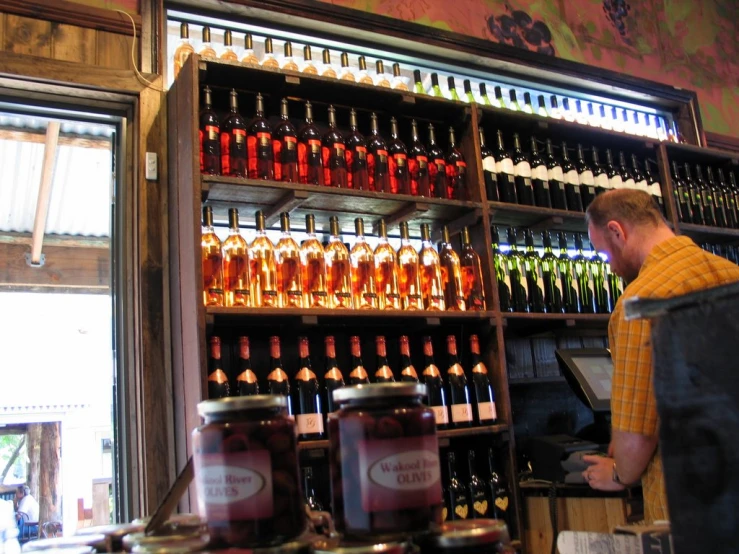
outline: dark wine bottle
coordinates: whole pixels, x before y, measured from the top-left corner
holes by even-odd
[[[544,313],[547,307],[544,298],[544,285],[541,264],[541,258],[534,248],[533,232],[529,229],[524,230],[525,247],[524,264],[526,273],[527,285],[529,296],[529,306],[531,312],[540,313]]]
[[[454,452],[447,452],[448,470],[448,481],[447,485],[448,505],[448,520],[462,520],[470,518],[469,502],[465,488],[459,480],[457,476],[456,463]]]
[[[387,145],[379,133],[377,118],[376,114],[371,113],[371,130],[367,144],[368,173],[369,189],[380,192],[390,192],[390,186],[389,163]]]
[[[453,127],[449,127],[449,149],[446,158],[447,188],[447,198],[457,200],[467,200],[466,180],[467,166],[463,155],[456,143],[455,132]]]
[[[322,159],[324,170],[324,185],[340,188],[346,188],[348,184],[347,177],[347,170],[344,139],[341,133],[336,127],[335,109],[331,104],[328,108],[328,124],[329,128],[322,138]]]
[[[449,417],[446,392],[442,375],[434,361],[432,338],[427,335],[424,339],[424,367],[421,378],[427,389],[427,404],[434,412],[437,429],[446,429],[449,425]]]
[[[603,260],[597,253],[591,243],[590,247],[592,254],[590,260],[590,266],[592,275],[594,299],[594,306],[596,313],[609,313],[611,304],[609,297],[609,292],[606,271],[606,264]]]
[[[245,335],[238,338],[239,346],[239,363],[238,361],[239,372],[236,378],[237,395],[241,396],[246,396],[259,394],[259,389],[257,377],[251,368],[250,357],[250,350],[249,339]]]
[[[232,89],[230,93],[230,112],[223,121],[220,127],[221,175],[235,177],[247,177],[247,137],[246,124],[238,110],[238,97],[236,91]]]
[[[299,438],[303,440],[318,440],[324,438],[324,429],[319,382],[316,375],[312,370],[309,352],[309,343],[307,337],[299,337],[299,369],[294,379],[298,408],[296,421]]]
[[[727,222],[729,227],[734,229],[739,228],[739,210],[737,205],[735,196],[733,191],[726,181],[723,170],[719,168],[717,173],[718,177],[718,183],[724,197],[725,207],[727,215]]]
[[[693,181],[689,165],[687,162],[684,166],[685,180],[686,185],[689,191],[690,199],[690,210],[692,223],[701,225],[705,225],[703,201],[701,191],[698,185]]]
[[[490,517],[508,522],[510,496],[508,487],[505,481],[498,473],[496,467],[495,456],[493,448],[488,448],[489,478],[489,484],[490,496],[492,504],[491,508]]]
[[[515,169],[513,160],[510,154],[505,150],[502,131],[498,129],[497,134],[497,151],[495,152],[496,166],[496,175],[498,186],[498,194],[500,201],[510,203],[518,203],[515,179]]]
[[[544,253],[541,259],[541,267],[543,283],[545,308],[547,313],[564,313],[558,258],[553,254],[551,238],[548,231],[543,231],[542,236],[544,249]]]
[[[606,173],[608,177],[609,183],[609,188],[613,190],[618,190],[624,188],[623,181],[619,172],[614,164],[613,157],[611,150],[607,148],[606,153],[607,162],[606,165]]]
[[[410,193],[417,196],[430,197],[431,195],[429,176],[429,166],[427,153],[425,148],[419,138],[417,124],[415,120],[411,120],[411,144],[408,153],[408,167],[410,182]]]
[[[512,296],[512,289],[510,275],[510,270],[507,256],[499,250],[499,231],[496,225],[492,229],[492,245],[493,255],[500,306],[501,312],[510,312],[515,311]]]
[[[469,311],[484,311],[486,307],[483,285],[483,279],[480,259],[478,255],[472,247],[468,227],[463,227],[461,234],[461,244],[460,267],[462,279],[462,288],[466,309]]]
[[[497,177],[495,163],[495,158],[491,149],[486,145],[485,140],[484,131],[482,127],[479,128],[483,174],[487,199],[490,201],[499,201]]]
[[[327,336],[324,341],[325,343],[325,371],[324,375],[326,415],[335,412],[337,407],[333,399],[333,391],[342,387],[345,385],[343,376],[338,366],[335,347],[335,338],[332,336]]]
[[[680,174],[678,166],[676,161],[672,161],[672,173],[671,173],[673,192],[678,220],[685,223],[690,223],[692,219],[690,211],[690,196],[689,191],[685,183]]]
[[[288,100],[283,98],[281,102],[280,121],[275,127],[272,136],[274,164],[274,179],[278,181],[289,182],[299,182],[297,141],[297,133],[295,128],[289,120],[288,105]]]
[[[323,511],[323,507],[318,498],[317,497],[313,484],[313,471],[311,467],[303,467],[303,491],[306,503],[311,511],[315,512],[319,512]]]
[[[539,154],[536,137],[531,136],[531,152],[530,163],[531,169],[534,200],[535,205],[539,207],[552,208],[551,196],[550,191],[548,173],[548,169],[546,164]]]
[[[347,187],[358,190],[369,190],[368,162],[367,155],[367,143],[365,138],[358,130],[356,112],[353,108],[350,112],[350,121],[349,123],[350,131],[345,138],[345,151],[347,174]]]
[[[495,401],[495,396],[488,371],[481,358],[479,340],[477,335],[471,334],[470,341],[472,386],[474,398],[474,415],[476,424],[481,425],[494,425],[497,421],[497,413]]]
[[[635,184],[634,188],[641,191],[649,193],[648,183],[646,178],[646,174],[642,171],[637,159],[636,155],[632,153],[631,156],[632,171],[632,175],[634,179]]]
[[[716,226],[717,224],[715,209],[712,190],[708,186],[703,177],[702,169],[700,165],[696,165],[696,173],[695,182],[697,187],[700,192],[703,209],[703,224],[709,226]]]
[[[666,211],[663,197],[661,184],[659,180],[658,173],[653,172],[650,168],[650,164],[651,160],[645,159],[644,161],[645,175],[648,185],[648,191],[652,196],[653,199],[658,206],[663,216],[666,216]]]
[[[728,221],[724,195],[722,190],[715,181],[712,168],[708,165],[707,170],[707,186],[712,194],[715,213],[715,222],[718,227],[728,227]]]
[[[526,261],[523,253],[518,250],[517,245],[517,234],[515,228],[508,228],[508,240],[510,249],[507,255],[512,293],[513,307],[514,312],[530,312],[530,292],[528,289],[528,282],[526,274]]]
[[[547,172],[551,202],[551,207],[562,210],[567,210],[568,208],[565,189],[564,174],[561,162],[554,157],[553,152],[553,146],[550,139],[546,139],[546,160]]]
[[[264,117],[264,103],[262,95],[258,93],[256,99],[256,114],[249,127],[247,135],[248,151],[248,175],[250,179],[258,179],[269,180],[274,179],[274,161],[271,129],[268,122]]]
[[[289,415],[294,415],[290,384],[288,376],[282,367],[280,343],[280,339],[276,335],[269,338],[270,346],[270,372],[267,377],[268,387],[268,393],[271,394],[285,396],[287,402]]]
[[[593,278],[589,260],[585,255],[583,249],[583,242],[581,234],[575,233],[575,245],[576,253],[573,259],[574,279],[577,290],[579,305],[579,312],[589,314],[596,313],[595,300],[593,288]]]
[[[522,151],[520,139],[518,134],[514,132],[514,147],[513,151],[514,179],[516,187],[516,193],[519,204],[528,205],[535,205],[532,181],[532,174],[530,161],[527,155]]]
[[[473,420],[473,416],[467,379],[458,357],[456,339],[455,335],[448,335],[447,340],[448,362],[447,378],[449,390],[449,402],[453,427],[468,427],[472,425]]]
[[[444,153],[436,141],[434,126],[430,123],[428,127],[429,135],[429,145],[427,149],[429,164],[429,178],[432,191],[432,196],[438,198],[447,198],[448,189],[447,182],[446,163]]]
[[[624,188],[630,189],[634,189],[636,185],[633,174],[632,173],[627,166],[624,152],[620,151],[619,154],[619,165],[618,169]]]
[[[595,186],[596,195],[601,194],[610,189],[609,179],[605,168],[600,163],[599,154],[598,149],[594,146],[592,146],[593,173]]]
[[[587,164],[584,157],[582,144],[577,144],[577,164],[578,178],[580,185],[580,190],[583,207],[585,210],[595,198],[596,195],[595,180],[593,171],[589,164]]]
[[[400,375],[400,381],[407,382],[413,382],[418,383],[419,379],[416,371],[412,364],[410,353],[409,340],[407,335],[402,335],[399,340],[400,348],[400,364],[401,368]]]
[[[299,172],[300,182],[303,184],[324,185],[324,175],[321,148],[321,136],[319,131],[313,120],[312,106],[310,102],[306,102],[305,107],[305,124],[300,130],[298,136],[298,150]]]
[[[564,232],[559,232],[558,241],[560,252],[558,259],[558,263],[560,278],[560,288],[562,292],[563,304],[564,313],[579,313],[579,305],[577,293],[574,286],[574,264],[567,251],[567,240]]]
[[[360,338],[357,336],[350,337],[351,361],[351,365],[352,369],[349,378],[350,385],[368,384],[370,383],[368,374],[363,365],[361,354]]]
[[[399,138],[397,120],[393,117],[391,120],[391,138],[388,144],[390,185],[390,192],[398,194],[410,194],[410,179],[408,171],[408,151],[406,146]]]
[[[206,86],[203,90],[203,107],[200,112],[199,121],[200,165],[200,173],[212,175],[220,175],[221,170],[220,124],[217,115],[212,107],[212,96],[211,89]]]
[[[395,382],[394,376],[388,362],[386,348],[386,341],[384,336],[376,336],[376,370],[374,376],[374,381],[377,383],[388,383]]]
[[[569,210],[581,212],[584,211],[581,193],[579,175],[577,169],[574,164],[570,161],[568,149],[566,142],[562,142],[562,167],[565,183],[565,192],[567,205]]]
[[[488,498],[487,487],[485,483],[478,475],[476,465],[476,456],[474,450],[468,450],[468,457],[469,479],[468,485],[470,501],[472,505],[471,515],[474,519],[487,518],[491,510]]]
[[[208,385],[208,399],[215,399],[224,398],[230,396],[230,386],[228,378],[223,368],[221,360],[221,342],[220,337],[215,336],[211,336],[210,341],[209,372],[207,379]]]

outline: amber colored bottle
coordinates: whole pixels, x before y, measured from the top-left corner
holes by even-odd
[[[302,271],[303,302],[305,307],[311,308],[316,307],[324,308],[329,306],[327,290],[325,252],[315,233],[315,216],[309,213],[306,217],[306,233],[309,237],[300,245],[300,255]]]
[[[257,378],[251,367],[250,356],[250,346],[248,337],[242,336],[238,338],[239,350],[239,358],[238,362],[239,372],[236,378],[236,391],[239,396],[246,396],[259,394],[259,387]]]
[[[401,306],[398,283],[398,267],[396,254],[389,242],[387,236],[387,229],[385,221],[381,219],[378,224],[378,229],[379,243],[374,252],[377,300],[379,309],[400,309]]]
[[[253,45],[253,38],[250,33],[246,33],[244,37],[245,48],[244,55],[241,61],[244,63],[254,65],[259,65],[259,61],[254,52]]]
[[[275,251],[271,240],[267,237],[265,229],[265,217],[261,211],[257,211],[255,215],[256,227],[256,236],[250,247],[249,253],[250,269],[250,276],[252,284],[251,291],[252,305],[256,307],[279,307],[279,299],[277,285],[277,277],[275,255]]]
[[[290,182],[298,182],[299,178],[298,163],[298,142],[296,129],[289,120],[288,107],[288,101],[284,97],[281,102],[280,122],[276,125],[272,134],[273,155],[274,163],[274,178],[277,181]]]
[[[447,199],[467,200],[466,189],[466,171],[467,167],[462,152],[457,148],[454,129],[450,126],[449,131],[449,151],[446,157],[447,191]]]
[[[248,178],[255,179],[270,180],[274,179],[274,163],[272,139],[272,135],[270,125],[264,117],[264,103],[262,95],[258,93],[256,99],[256,114],[250,125],[247,133],[248,153]]]
[[[232,31],[226,30],[224,33],[224,50],[221,55],[220,59],[228,61],[238,61],[238,57],[233,48],[233,44]]]
[[[429,136],[429,145],[427,150],[429,163],[429,176],[432,192],[432,196],[438,198],[448,198],[447,175],[445,156],[443,151],[436,142],[435,131],[432,123],[428,125]]]
[[[421,277],[421,285],[424,308],[427,310],[445,310],[444,290],[441,272],[440,259],[438,254],[431,244],[430,236],[430,232],[428,224],[421,224],[422,245],[419,257],[419,261]]]
[[[393,69],[393,79],[392,88],[398,90],[405,91],[409,91],[409,88],[405,82],[401,74],[400,67],[399,63],[394,63],[392,67]]]
[[[426,150],[419,138],[416,120],[411,120],[411,135],[412,139],[408,154],[408,167],[410,182],[410,193],[417,196],[430,197],[431,195],[430,188],[428,158]]]
[[[384,336],[376,336],[376,370],[374,376],[374,382],[379,383],[391,383],[396,381],[388,362],[386,348],[386,340]]]
[[[398,252],[398,285],[402,310],[422,310],[424,305],[422,296],[418,253],[412,245],[409,236],[409,228],[406,222],[400,223],[401,242],[401,246]]]
[[[399,340],[400,347],[401,369],[400,380],[404,382],[413,382],[418,383],[419,381],[418,375],[412,364],[410,353],[409,340],[407,335],[402,335]]]
[[[349,252],[341,239],[338,218],[333,215],[330,219],[330,237],[325,249],[325,260],[327,280],[328,304],[330,308],[353,308],[351,269],[351,265]]]
[[[390,192],[390,182],[388,152],[386,144],[379,133],[376,113],[371,113],[371,130],[367,145],[368,171],[369,190],[380,192]]]
[[[273,46],[273,42],[272,38],[265,38],[265,52],[261,64],[263,67],[268,68],[279,69],[279,64],[277,60],[274,55]]]
[[[369,190],[367,154],[367,144],[365,138],[357,129],[357,123],[356,112],[353,108],[350,112],[350,130],[345,139],[345,152],[347,172],[347,187],[359,190]]]
[[[319,131],[313,120],[312,106],[310,102],[306,102],[305,107],[305,123],[298,133],[298,165],[300,182],[303,184],[324,185],[324,175],[321,148],[321,136]]]
[[[382,60],[376,60],[376,74],[375,85],[380,87],[391,88],[391,83],[384,71],[384,64]]]
[[[222,263],[224,276],[224,304],[228,307],[250,307],[250,289],[248,247],[246,242],[239,232],[238,210],[231,207],[228,211],[229,223],[229,235],[223,243],[222,252],[223,259]]]
[[[361,354],[361,345],[359,336],[351,336],[350,339],[351,365],[352,369],[349,375],[349,385],[369,384],[370,383],[368,374],[363,365]]]
[[[391,120],[391,139],[388,145],[389,161],[390,191],[397,194],[410,194],[410,180],[408,170],[408,152],[406,146],[398,137],[398,127],[397,120],[393,117]]]
[[[240,177],[247,177],[247,163],[248,145],[246,126],[245,122],[238,110],[238,97],[236,92],[233,88],[230,93],[230,112],[223,121],[220,127],[221,172],[223,176]]]
[[[312,51],[310,45],[305,45],[303,49],[303,67],[302,72],[306,74],[313,75],[318,75],[318,70],[313,62],[312,57]]]
[[[230,385],[227,376],[222,367],[221,354],[221,341],[219,337],[215,336],[211,336],[210,340],[209,365],[209,371],[207,379],[208,387],[208,399],[215,399],[224,398],[230,396]]]
[[[299,67],[295,61],[293,55],[292,43],[289,41],[284,42],[284,56],[282,68],[284,70],[295,71],[299,71]]]
[[[221,173],[220,124],[217,115],[212,107],[212,96],[211,89],[206,86],[203,90],[204,101],[202,110],[200,111],[199,122],[200,164],[200,170],[202,174],[217,175]]]
[[[325,48],[322,52],[322,65],[321,76],[329,78],[337,78],[336,72],[331,62],[331,57],[329,49]]]
[[[453,311],[466,311],[466,304],[464,298],[460,261],[459,257],[452,247],[448,229],[445,225],[442,230],[442,240],[439,251],[440,264],[446,309]]]
[[[283,367],[281,359],[281,353],[280,340],[278,336],[273,336],[269,338],[270,346],[270,372],[267,377],[268,389],[267,394],[280,395],[285,397],[287,401],[288,415],[293,416],[293,406],[289,378]]]
[[[290,221],[288,212],[280,213],[281,237],[275,248],[278,291],[280,300],[280,307],[289,308],[303,308],[302,275],[300,257],[300,249],[290,233]]]
[[[187,23],[181,23],[180,28],[180,43],[176,49],[174,55],[174,76],[176,78],[190,55],[194,53],[194,49],[189,39],[189,27]]]
[[[201,255],[203,278],[203,300],[205,306],[222,306],[224,300],[221,243],[214,231],[212,208],[206,205],[203,209],[203,222],[201,244]]]
[[[356,218],[355,223],[356,241],[350,253],[352,288],[353,303],[355,309],[377,309],[377,300],[375,274],[375,268],[373,252],[367,243],[364,236],[364,226],[362,218]]]
[[[350,66],[349,61],[349,57],[347,52],[342,52],[340,56],[340,64],[339,79],[352,82],[356,82],[356,78]]]
[[[204,26],[202,29],[202,47],[198,54],[203,58],[217,58],[217,54],[215,50],[212,45],[211,34],[210,27]]]
[[[465,305],[468,311],[484,311],[486,307],[483,285],[481,263],[479,256],[474,250],[471,244],[469,231],[467,227],[463,227],[461,234],[462,251],[460,257],[460,265],[462,280],[462,286]]]
[[[347,188],[348,183],[347,178],[347,170],[344,139],[341,133],[336,127],[335,109],[331,104],[328,109],[328,124],[329,128],[322,138],[322,159],[324,170],[324,185],[340,188]]]
[[[358,83],[372,85],[374,84],[373,78],[368,74],[366,63],[366,60],[364,56],[359,56],[358,61],[358,69],[359,67],[358,76]]]

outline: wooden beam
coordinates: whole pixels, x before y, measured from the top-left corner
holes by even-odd
[[[36,265],[41,264],[41,253],[51,195],[52,186],[58,141],[60,129],[60,122],[51,120],[47,126],[43,163],[34,224],[31,251],[31,264]]]
[[[78,248],[97,248],[106,249],[110,247],[110,241],[109,237],[93,237],[73,235],[66,235],[46,234],[44,238],[44,243],[48,246],[60,246],[69,248],[73,247]],[[0,244],[11,244],[26,245],[30,246],[32,243],[32,233],[3,232],[0,236]]]
[[[58,141],[58,146],[67,146],[110,150],[113,146],[110,137],[86,135],[60,134]],[[26,129],[20,129],[12,127],[4,127],[0,129],[0,140],[5,140],[21,142],[40,143],[45,143],[46,139],[46,135],[44,132]]]

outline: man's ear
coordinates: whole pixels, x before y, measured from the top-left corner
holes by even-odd
[[[607,223],[607,229],[609,233],[613,239],[617,244],[623,244],[627,241],[628,230],[616,220],[612,220]]]

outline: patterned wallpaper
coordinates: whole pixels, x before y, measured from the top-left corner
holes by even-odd
[[[739,2],[735,0],[401,0],[319,0],[325,2],[426,25],[514,46],[680,87],[698,92],[702,118],[705,130],[739,137],[739,42],[738,38]]]

